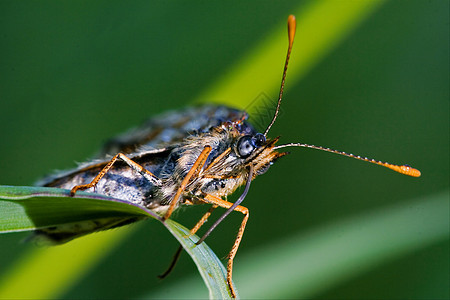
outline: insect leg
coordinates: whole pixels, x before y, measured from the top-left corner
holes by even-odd
[[[159,279],[163,279],[169,275],[171,273],[175,266],[182,252],[183,248],[181,245],[180,245],[177,250],[172,259],[171,263],[167,269],[164,273],[157,276]]]
[[[84,185],[80,185],[74,186],[71,190],[72,197],[79,190],[84,190],[92,187],[96,185],[106,174],[112,167],[115,162],[119,159],[123,160],[130,167],[141,174],[148,180],[152,183],[156,185],[161,185],[161,181],[153,174],[140,165],[135,162],[122,153],[119,153],[113,157],[90,183]]]
[[[159,275],[158,274],[158,278],[163,279],[164,278],[171,273],[177,262],[180,256],[183,249],[184,248],[180,245],[173,257],[171,263],[168,268],[163,274]],[[217,205],[213,205],[202,217],[197,223],[190,231],[191,235],[195,234],[206,221],[213,211],[218,207]]]
[[[176,206],[178,202],[182,192],[184,191],[191,178],[193,178],[199,169],[203,167],[209,154],[211,151],[211,146],[207,145],[208,146],[205,146],[203,150],[181,183],[179,188],[178,188],[176,193],[170,204],[170,205],[165,215],[161,218],[163,222],[164,221],[168,219],[172,213]]]
[[[239,229],[236,239],[234,243],[228,256],[227,271],[227,282],[231,290],[232,296],[236,298],[234,287],[232,281],[233,261],[243,236],[244,231],[249,217],[249,211],[246,207],[240,206],[235,207],[234,210],[243,213],[244,217]],[[222,207],[227,209],[233,206],[233,203],[224,200],[218,197],[208,194],[202,200],[208,203]]]
[[[213,205],[202,217],[197,223],[190,231],[191,236],[192,235],[196,233],[207,220],[212,213],[218,206],[219,205]]]

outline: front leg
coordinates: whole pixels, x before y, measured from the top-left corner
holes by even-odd
[[[234,210],[243,213],[244,217],[241,224],[235,241],[228,256],[227,271],[227,282],[230,288],[233,298],[236,298],[235,290],[232,282],[233,262],[238,249],[242,239],[249,216],[249,210],[245,207],[239,205],[234,208]],[[207,194],[202,200],[208,203],[222,207],[228,209],[233,206],[234,203],[229,202],[222,199],[213,195]]]
[[[167,220],[171,215],[180,199],[181,194],[185,191],[186,187],[189,182],[205,164],[208,156],[211,151],[211,146],[207,145],[200,154],[187,174],[182,181],[175,195],[172,200],[168,209],[164,216],[160,219],[163,221]]]

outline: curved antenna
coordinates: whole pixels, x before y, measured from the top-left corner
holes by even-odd
[[[420,177],[422,172],[408,165],[396,165],[385,162],[379,161],[365,157],[363,157],[349,153],[319,146],[312,145],[300,143],[288,143],[290,144],[280,145],[273,148],[274,150],[286,147],[302,147],[320,150],[337,154],[356,159],[383,166],[390,169],[402,174],[414,177]]]
[[[264,133],[265,137],[276,120],[279,112],[282,97],[284,88],[288,64],[293,44],[296,28],[296,23],[295,16],[293,15],[289,15],[288,20],[288,30],[289,44],[286,58],[284,68],[281,84],[279,96],[275,113],[273,118],[270,124],[267,128]]]

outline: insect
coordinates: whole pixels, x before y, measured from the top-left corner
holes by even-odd
[[[98,193],[128,201],[153,210],[165,222],[180,205],[210,204],[211,208],[191,230],[192,234],[196,233],[216,208],[221,207],[226,209],[225,213],[211,226],[197,243],[202,243],[205,239],[224,218],[233,211],[238,211],[244,215],[235,241],[228,256],[227,271],[227,282],[234,297],[235,291],[232,282],[233,262],[242,238],[249,216],[249,209],[240,205],[248,193],[251,182],[254,178],[265,173],[277,159],[288,154],[277,150],[287,147],[306,147],[330,152],[384,166],[400,173],[416,177],[421,176],[419,171],[407,165],[395,165],[323,147],[300,143],[276,144],[280,138],[269,139],[267,136],[279,113],[288,64],[293,44],[296,24],[294,16],[288,16],[288,31],[289,43],[276,110],[271,122],[263,133],[257,132],[247,121],[247,116],[245,112],[221,106],[206,105],[168,113],[152,119],[139,128],[110,140],[105,146],[102,152],[102,159],[81,165],[76,169],[45,179],[41,184],[45,186],[70,189],[73,196],[80,190]],[[64,242],[95,231],[104,230],[138,221],[134,218],[112,218],[41,229],[36,234],[56,242]],[[241,186],[245,186],[244,191],[235,203],[228,202],[224,198]],[[111,158],[103,158],[108,154]]]

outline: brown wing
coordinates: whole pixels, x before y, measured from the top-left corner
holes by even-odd
[[[120,152],[127,154],[133,153],[139,151],[142,146],[156,149],[180,142],[188,136],[200,132],[204,132],[227,121],[231,121],[241,119],[245,112],[223,106],[207,105],[204,106],[192,107],[180,110],[172,111],[167,112],[147,120],[140,126],[117,136],[109,140],[102,149],[101,155],[109,154],[114,155]]]

